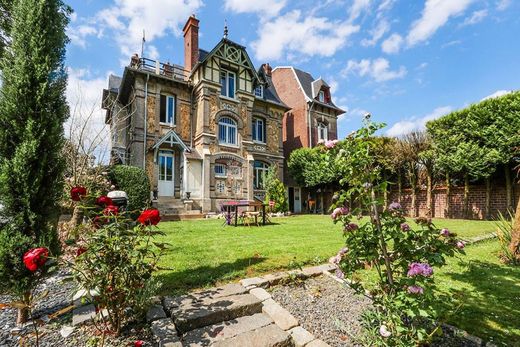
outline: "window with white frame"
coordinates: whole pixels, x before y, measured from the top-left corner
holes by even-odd
[[[214,167],[215,176],[218,177],[225,177],[227,174],[226,169],[226,165],[217,163]]]
[[[235,73],[230,71],[225,70],[221,70],[220,75],[221,91],[221,95],[224,96],[231,98],[235,98],[235,92],[236,86],[235,77]]]
[[[160,123],[174,125],[176,124],[176,100],[175,96],[169,95],[160,95]]]
[[[327,141],[328,139],[328,126],[325,124],[321,122],[318,122],[318,140],[321,141]]]
[[[263,98],[263,87],[262,85],[258,85],[255,89],[254,92],[255,96],[261,98]]]
[[[264,184],[265,176],[266,176],[269,169],[269,167],[266,163],[259,161],[254,161],[254,172],[253,183],[254,189],[264,189]]]
[[[228,117],[221,117],[219,121],[219,142],[220,144],[237,146],[237,123],[232,119]]]
[[[266,138],[265,129],[266,128],[265,124],[265,120],[261,118],[255,118],[257,117],[253,118],[252,127],[252,137],[253,141],[258,142],[264,143],[266,142]]]
[[[320,90],[318,96],[318,100],[321,102],[325,102],[325,92],[322,90]]]

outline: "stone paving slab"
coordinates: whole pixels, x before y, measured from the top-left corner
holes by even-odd
[[[211,346],[216,347],[287,347],[292,346],[291,336],[275,324],[271,324],[256,330],[246,332],[238,335],[232,338],[220,341]]]
[[[265,289],[261,288],[254,288],[250,290],[250,294],[254,295],[255,296],[260,300],[263,301],[267,300],[271,298],[271,296]]]
[[[299,325],[298,321],[290,312],[285,309],[272,299],[267,299],[269,300],[264,301],[262,312],[266,313],[270,317],[271,317],[278,326],[284,330],[288,330]]]
[[[321,340],[317,339],[312,341],[306,345],[304,346],[307,347],[331,347],[330,345]]]
[[[317,266],[304,268],[302,271],[305,276],[309,277],[313,277],[318,276],[323,274],[323,272],[330,272],[335,270],[335,265],[331,264],[324,264]]]
[[[165,318],[167,317],[162,305],[152,305],[148,310],[146,314],[146,318],[147,322],[151,322],[156,320]]]
[[[175,324],[168,318],[164,318],[159,320],[152,322],[151,327],[152,332],[156,340],[161,347],[183,347],[178,336]]]
[[[82,306],[74,309],[73,314],[72,325],[75,326],[91,320],[96,316],[96,310],[94,305],[93,304],[89,304],[89,305]]]
[[[187,333],[182,338],[184,346],[196,347],[197,346],[207,346],[219,341],[231,338],[246,332],[258,329],[273,323],[272,319],[265,315],[260,313],[250,316],[246,316],[194,330]]]
[[[302,347],[306,345],[310,342],[314,340],[315,338],[312,334],[300,326],[298,326],[289,330],[289,334],[290,333],[294,343],[295,347]]]
[[[269,283],[267,279],[260,277],[252,277],[254,278],[250,278],[244,279],[239,281],[241,285],[245,287],[256,286],[260,287],[263,286],[267,285]]]
[[[178,330],[183,333],[192,330],[220,322],[234,319],[243,316],[250,315],[262,312],[262,302],[256,296],[249,294],[241,294],[223,297],[213,298],[207,297],[195,300],[184,299],[177,303],[173,302],[170,310],[172,318],[176,325]]]

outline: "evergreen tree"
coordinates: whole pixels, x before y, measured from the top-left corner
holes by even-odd
[[[29,294],[35,283],[35,275],[25,268],[22,262],[23,253],[31,247],[48,247],[53,255],[58,252],[58,247],[56,226],[59,215],[58,201],[62,193],[62,174],[64,167],[60,153],[63,143],[63,125],[69,113],[65,97],[67,78],[64,66],[65,46],[68,40],[65,31],[72,10],[60,0],[17,0],[12,3],[10,42],[0,62],[3,82],[0,94],[0,202],[4,207],[2,215],[10,221],[0,232],[0,291],[8,291],[19,296],[25,303],[29,298]],[[20,310],[19,321],[24,321],[26,312]]]

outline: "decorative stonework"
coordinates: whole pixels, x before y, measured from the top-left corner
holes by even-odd
[[[209,127],[211,132],[215,133],[216,131],[216,112],[217,114],[219,108],[218,104],[219,104],[217,96],[215,94],[211,94],[209,98],[209,105],[210,111],[209,118],[210,116],[209,123]]]
[[[180,135],[182,139],[189,139],[190,137],[190,109],[189,105],[185,104],[181,104],[180,107]]]
[[[279,149],[279,137],[280,129],[277,123],[272,121],[269,121],[267,127],[267,137],[268,141],[267,142],[269,151],[273,152],[277,152]]]
[[[148,133],[154,134],[157,130],[156,125],[156,97],[152,96],[148,96],[147,103],[147,121]]]
[[[231,103],[222,102],[221,104],[221,108],[224,110],[226,110],[230,111],[234,113],[237,113],[237,109],[236,105],[230,104]]]

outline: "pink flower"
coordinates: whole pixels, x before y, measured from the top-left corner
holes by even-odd
[[[346,207],[338,207],[334,209],[331,215],[331,217],[334,221],[335,220],[340,216],[342,215],[346,215],[349,213],[349,209]]]
[[[333,148],[337,145],[338,141],[339,140],[329,140],[325,141],[325,147],[329,149]]]
[[[413,285],[408,287],[408,293],[413,294],[423,294],[424,290],[422,287],[415,285]]]
[[[401,230],[405,232],[410,231],[410,226],[406,223],[402,223],[400,226]]]
[[[356,223],[352,223],[352,222],[345,225],[344,230],[347,231],[354,231],[358,229],[358,225]]]
[[[447,228],[443,228],[440,232],[440,235],[445,236],[443,237],[448,237],[450,234],[449,230]]]
[[[463,241],[459,241],[456,243],[456,247],[459,249],[463,249],[465,247],[465,243]]]
[[[396,202],[392,202],[388,207],[388,210],[393,211],[398,210],[402,210],[402,207],[400,203]]]
[[[379,332],[381,336],[386,338],[391,336],[391,333],[385,325],[381,325],[379,331]]]
[[[407,271],[407,276],[412,277],[418,276],[420,275],[425,277],[429,277],[433,274],[433,270],[431,266],[426,263],[411,263],[409,266],[408,273]]]

